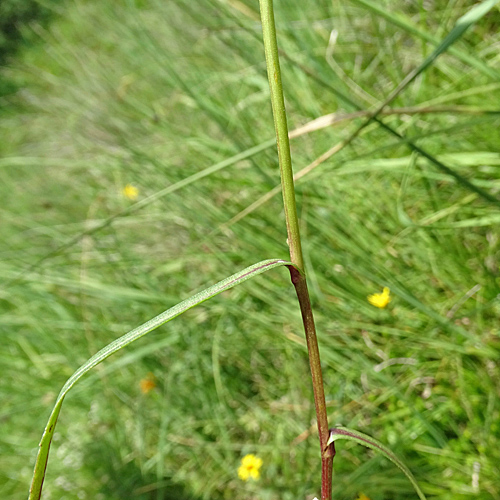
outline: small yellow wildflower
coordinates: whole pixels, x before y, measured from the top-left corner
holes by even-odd
[[[361,493],[357,500],[370,500],[370,498],[362,493]]]
[[[156,383],[155,382],[152,374],[151,374],[146,378],[142,379],[140,382],[140,388],[142,393],[145,394],[149,393],[152,390],[156,387]]]
[[[261,459],[256,456],[252,454],[247,454],[242,458],[240,467],[238,469],[238,475],[241,480],[246,481],[250,479],[258,480],[260,476],[259,470],[263,463]]]
[[[390,294],[390,290],[388,287],[384,287],[382,293],[378,293],[374,294],[368,296],[367,299],[369,303],[376,307],[380,308],[384,308],[388,305],[391,300]]]
[[[122,193],[125,197],[131,200],[136,200],[138,196],[139,192],[138,188],[130,184],[128,184],[123,188]]]

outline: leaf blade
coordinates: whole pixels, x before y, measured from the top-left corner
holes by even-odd
[[[172,307],[112,342],[99,351],[76,370],[63,386],[57,398],[41,439],[28,500],[40,500],[50,447],[58,417],[65,397],[69,391],[86,373],[110,356],[155,329],[178,316],[184,312],[237,285],[273,268],[284,266],[293,266],[291,262],[279,259],[271,259],[257,263],[242,270],[207,288]]]
[[[421,490],[415,478],[407,466],[387,447],[378,441],[367,435],[357,431],[344,427],[337,427],[330,430],[330,437],[327,443],[328,446],[337,440],[344,439],[353,441],[373,450],[381,453],[398,467],[404,473],[411,483],[420,499],[421,500],[426,500],[425,496]]]

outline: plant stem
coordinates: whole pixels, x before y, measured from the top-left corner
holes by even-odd
[[[308,291],[306,279],[305,275],[299,272],[296,268],[289,266],[291,276],[299,302],[306,337],[313,387],[320,444],[322,465],[321,500],[331,500],[332,480],[332,468],[335,451],[335,447],[327,444],[330,432],[328,426],[324,388],[318,345],[313,314]]]
[[[295,193],[286,113],[285,109],[277,44],[272,0],[260,0],[261,15],[265,53],[270,89],[274,121],[276,133],[282,188],[290,254],[292,262],[303,272],[304,267],[296,206]]]
[[[294,266],[289,266],[292,281],[294,285],[300,306],[308,350],[312,379],[320,443],[322,466],[321,500],[331,500],[332,480],[332,463],[335,449],[327,444],[329,433],[322,373],[314,319],[307,286],[298,221],[286,114],[282,86],[272,0],[260,0],[260,6],[264,45],[276,134],[286,221],[290,259]]]

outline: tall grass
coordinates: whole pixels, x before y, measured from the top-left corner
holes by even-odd
[[[0,352],[2,409],[0,479],[4,499],[25,495],[42,426],[63,381],[91,354],[132,327],[236,269],[266,257],[288,255],[280,200],[275,197],[230,227],[227,222],[279,183],[275,149],[268,148],[171,192],[135,211],[120,192],[128,182],[138,187],[140,200],[274,137],[256,2],[97,2],[80,0],[66,3],[64,15],[46,30],[33,26],[41,40],[2,71],[21,91],[2,100],[0,184],[2,231],[0,273],[3,282],[18,280],[0,292],[1,324],[4,348]],[[430,497],[500,499],[497,471],[500,421],[498,354],[498,262],[497,209],[374,124],[367,127],[356,141],[297,182],[299,214],[324,369],[329,422],[357,428],[388,444],[408,463]],[[319,468],[310,382],[298,311],[287,281],[277,274],[236,289],[143,339],[136,348],[106,362],[68,399],[55,440],[46,498],[225,498],[296,499],[317,496]],[[288,57],[281,63],[291,129],[329,113],[355,110],[331,90],[341,91],[362,108],[379,104],[410,70],[421,62],[464,12],[463,3],[412,4],[314,3],[276,2],[279,43]],[[444,55],[394,102],[394,107],[451,105],[493,111],[499,103],[497,9],[463,37],[453,52]],[[388,115],[383,121],[491,195],[498,196],[499,130],[496,114],[449,113]],[[361,449],[342,445],[335,465],[334,498],[353,499],[362,491],[373,500],[409,498],[411,487],[389,462]],[[358,118],[292,139],[292,155],[298,171],[351,133],[363,120]],[[235,474],[241,455],[257,452],[265,462],[259,483],[242,483]],[[387,310],[374,309],[365,297],[389,285],[394,298]],[[152,373],[158,387],[146,395],[141,392],[140,381]],[[92,235],[91,229],[122,210],[126,214]],[[51,255],[19,280],[19,273],[47,255]],[[79,242],[55,252],[80,234]]]

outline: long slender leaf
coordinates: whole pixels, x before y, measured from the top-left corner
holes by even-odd
[[[416,27],[414,22],[406,16],[400,12],[391,12],[384,6],[372,1],[364,0],[351,0],[355,3],[362,5],[367,9],[389,21],[391,23],[420,38],[437,46],[441,43],[438,38],[431,34]],[[498,79],[499,75],[497,71],[490,67],[481,60],[457,48],[452,47],[448,50],[452,55],[467,64],[477,69],[494,80]],[[486,8],[489,10],[496,2],[494,0],[488,3],[493,5],[480,4],[472,9],[469,13],[462,17],[459,21],[471,21],[465,16],[481,14],[479,10],[473,10],[478,7],[479,9]]]
[[[498,0],[485,0],[470,9],[467,13],[458,19],[454,27],[430,55],[423,61],[421,65],[412,72],[403,80],[394,93],[398,93],[398,90],[405,87],[419,75],[427,69],[440,55],[446,51],[464,34],[467,29],[478,21],[498,3]]]
[[[413,486],[416,492],[421,500],[426,500],[425,496],[421,490],[414,476],[405,464],[387,447],[378,441],[367,435],[351,429],[343,427],[338,427],[330,430],[330,436],[327,444],[329,445],[340,439],[350,440],[369,448],[382,454],[402,470]]]
[[[29,496],[29,500],[40,500],[51,442],[64,398],[71,388],[90,370],[110,356],[155,329],[190,309],[215,296],[245,281],[271,269],[285,265],[290,266],[290,262],[278,259],[264,260],[247,268],[192,296],[167,310],[112,342],[98,352],[79,368],[74,373],[68,380],[60,391],[42,437],[36,462]]]
[[[410,72],[368,118],[365,122],[360,125],[344,143],[348,144],[358,135],[360,131],[380,115],[384,108],[390,104],[403,90],[421,74],[434,63],[439,56],[446,51],[464,34],[466,30],[480,19],[495,6],[498,0],[484,0],[484,1],[470,9],[467,13],[458,19],[454,27],[449,33],[428,57],[416,68]],[[472,184],[468,187],[478,192],[478,188],[474,188]],[[469,185],[468,180],[465,185]],[[442,165],[445,169],[450,170]]]
[[[499,0],[485,0],[471,8],[467,13],[458,19],[454,27],[436,48],[418,67],[411,71],[367,119],[343,142],[343,147],[351,143],[367,125],[374,121],[387,131],[407,144],[410,149],[424,157],[445,173],[455,178],[458,183],[470,190],[478,194],[484,199],[500,207],[500,200],[471,182],[466,178],[460,175],[416,144],[408,140],[401,134],[381,120],[379,116],[385,107],[391,103],[415,78],[428,68],[443,52],[451,50],[453,45],[465,32],[471,26],[478,21],[497,4]],[[354,101],[287,54],[282,54],[291,62],[317,81],[331,90],[345,102],[356,109],[362,109]],[[368,7],[370,5],[362,0],[356,0]]]

